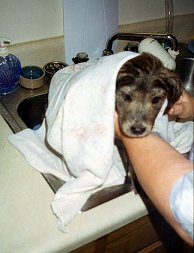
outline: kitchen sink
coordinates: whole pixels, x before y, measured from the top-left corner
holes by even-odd
[[[9,94],[5,96],[0,96],[0,112],[11,128],[15,133],[16,133],[26,128],[37,129],[41,124],[43,120],[47,106],[48,102],[48,91],[49,87],[46,83],[45,85],[38,89],[32,90],[26,89],[20,86],[15,93]],[[127,176],[124,184],[117,186],[106,188],[92,195],[82,209],[84,211],[108,201],[128,192],[132,190],[131,178]],[[177,65],[176,72],[179,74],[184,86],[186,90],[194,96],[194,58],[186,57],[179,57],[176,61]],[[42,174],[51,188],[55,192],[59,189],[64,182],[52,175],[48,174]],[[128,159],[126,159],[125,151],[121,143],[117,140],[114,140],[123,161],[124,166],[127,172],[130,166]]]
[[[178,57],[176,60],[176,71],[179,75],[183,84],[185,90],[193,96],[194,96],[194,56],[193,58],[189,57]]]
[[[43,121],[46,110],[48,103],[48,86],[46,85],[36,90],[29,90],[22,87],[19,87],[15,93],[4,96],[0,96],[0,112],[11,128],[15,133],[16,133],[26,128],[30,128],[34,130],[38,129]],[[106,202],[126,193],[132,190],[130,177],[126,176],[125,184],[106,188],[97,192],[91,196],[83,207],[81,211],[85,211]],[[45,174],[44,172],[43,176],[53,191],[56,192],[65,182],[61,180],[50,174]],[[117,140],[114,141],[117,146],[123,161],[124,167],[128,170],[129,165],[125,155],[125,151],[121,143]]]
[[[28,98],[25,99],[19,103],[17,110],[17,112],[19,116],[28,128],[34,129],[35,130],[39,128],[44,118],[48,103],[48,93],[44,93],[39,95],[38,95]],[[126,182],[122,185],[107,188],[96,193],[90,198],[86,204],[82,209],[82,211],[87,210],[91,208],[121,195],[130,191],[131,191],[131,187],[130,180],[129,178],[126,178]],[[52,175],[46,174],[45,178],[55,193],[61,186],[62,186],[65,182],[59,179]],[[118,140],[115,140],[116,144],[123,159],[125,159],[124,152],[124,150],[121,144]],[[127,167],[127,161],[122,160],[124,161],[125,167]]]

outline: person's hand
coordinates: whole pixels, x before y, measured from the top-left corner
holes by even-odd
[[[184,90],[181,96],[177,102],[172,106],[168,112],[168,115],[171,116],[177,116],[178,118],[185,119],[193,119],[194,117],[194,97],[193,97],[185,91]]]

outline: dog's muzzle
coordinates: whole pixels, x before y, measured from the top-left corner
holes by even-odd
[[[130,127],[130,132],[135,135],[141,135],[146,131],[146,127],[145,127],[141,125],[137,125],[135,124]]]

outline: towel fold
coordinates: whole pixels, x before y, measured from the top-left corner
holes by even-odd
[[[35,131],[30,129],[26,129],[16,134],[9,137],[9,141],[23,154],[28,162],[35,168],[43,173],[49,173],[65,181],[61,188],[57,191],[51,204],[53,211],[58,219],[60,230],[65,231],[67,225],[84,205],[89,197],[95,192],[105,187],[121,184],[124,182],[126,173],[121,161],[118,151],[114,144],[114,121],[115,99],[115,85],[118,72],[122,65],[128,60],[139,55],[132,52],[123,52],[107,57],[103,57],[97,61],[91,61],[67,67],[57,72],[54,76],[50,85],[48,101],[48,108],[43,122],[40,128]],[[160,126],[163,119],[163,113],[158,117],[157,124]],[[168,126],[168,119],[165,118],[166,129],[162,129],[162,134],[166,133]],[[176,146],[182,145],[185,143],[177,141]],[[160,133],[160,129],[156,127],[155,131]],[[177,130],[172,127],[172,131]],[[173,142],[174,134],[171,141]]]
[[[191,151],[192,146],[194,142],[194,128],[193,121],[179,122],[171,120],[169,120],[168,115],[164,115],[164,112],[167,106],[167,100],[165,100],[163,105],[155,121],[154,127],[153,127],[152,131],[157,133],[180,153],[185,154]]]

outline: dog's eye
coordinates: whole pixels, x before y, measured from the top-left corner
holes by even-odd
[[[128,94],[123,94],[123,99],[126,101],[131,101],[132,99],[130,95]]]
[[[157,96],[152,99],[152,104],[156,104],[160,101],[161,97]]]

